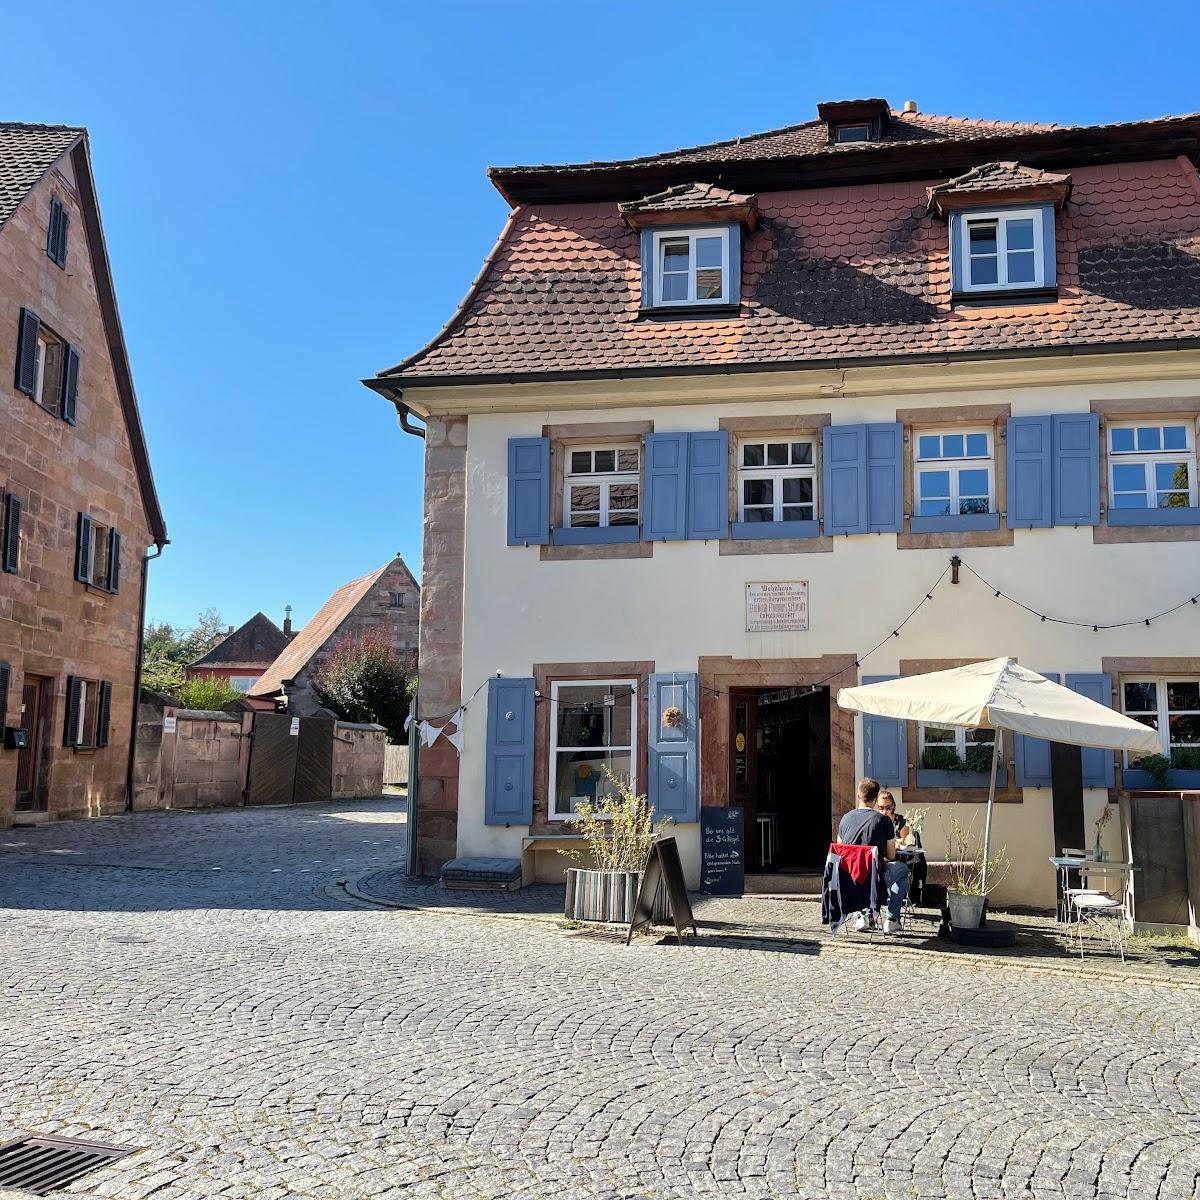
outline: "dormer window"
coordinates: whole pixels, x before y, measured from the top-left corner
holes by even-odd
[[[964,214],[958,223],[960,245],[951,250],[960,256],[963,268],[961,290],[973,292],[1039,288],[1045,286],[1045,253],[1043,241],[1043,211],[1038,208]]]
[[[659,230],[654,233],[654,258],[655,268],[654,305],[729,304],[729,230],[725,228],[706,228],[695,230]]]
[[[843,124],[835,127],[835,143],[842,144],[872,141],[872,125],[864,124]]]

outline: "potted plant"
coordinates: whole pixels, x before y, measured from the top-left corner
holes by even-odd
[[[625,924],[631,919],[643,871],[655,834],[655,824],[646,796],[635,795],[627,780],[615,775],[606,766],[601,768],[606,786],[597,798],[580,801],[569,824],[583,837],[586,851],[563,851],[571,861],[582,864],[567,869],[564,916],[573,920]],[[655,896],[654,919],[668,921],[671,912],[663,889]],[[660,823],[660,827],[673,823],[668,819]]]
[[[950,819],[950,828],[947,834],[950,861],[950,878],[947,890],[947,901],[952,925],[959,929],[977,928],[981,925],[988,895],[1006,877],[1011,864],[1005,848],[1001,847],[986,859],[987,891],[983,886],[985,862],[982,847],[974,849],[974,824],[965,829],[955,813]]]

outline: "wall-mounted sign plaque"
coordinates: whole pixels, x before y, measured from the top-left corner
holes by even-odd
[[[807,631],[809,627],[808,581],[778,581],[774,582],[747,582],[746,587],[746,628],[748,632]]]

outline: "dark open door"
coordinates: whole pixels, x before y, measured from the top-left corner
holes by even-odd
[[[18,751],[15,808],[17,812],[34,812],[44,806],[39,795],[43,709],[45,693],[44,680],[26,675],[22,691],[22,702],[19,726],[27,731],[27,745]]]

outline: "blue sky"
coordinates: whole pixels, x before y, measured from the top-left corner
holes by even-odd
[[[391,407],[357,382],[420,347],[451,315],[499,232],[507,210],[484,176],[487,165],[620,157],[729,137],[810,119],[820,100],[875,95],[936,113],[1077,123],[1121,120],[1200,109],[1194,58],[1200,19],[1196,4],[1160,3],[1144,22],[1125,4],[976,3],[968,6],[652,3],[523,0],[394,4],[263,3],[101,4],[8,5],[6,45],[31,47],[21,70],[0,73],[1,118],[88,125],[111,259],[152,459],[172,543],[152,567],[148,616],[184,623],[209,606],[237,624],[260,608],[279,621],[288,602],[302,625],[335,587],[400,553],[418,570],[421,522],[421,444],[398,431]]]

